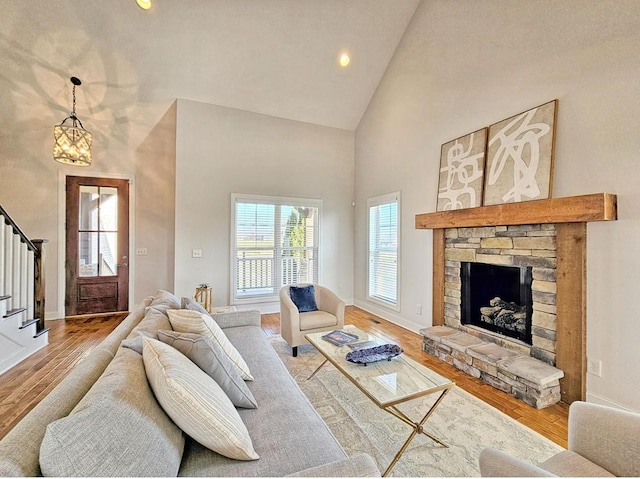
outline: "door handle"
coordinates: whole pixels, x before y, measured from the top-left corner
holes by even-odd
[[[127,263],[124,263],[120,264],[116,264],[117,267],[128,267],[128,264]]]

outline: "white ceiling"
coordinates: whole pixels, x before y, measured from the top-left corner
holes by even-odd
[[[12,92],[13,101],[0,98],[1,115],[6,117],[8,107],[15,113],[20,107],[15,97],[17,92],[31,104],[44,105],[56,119],[70,110],[70,76],[77,76],[84,82],[78,92],[78,116],[99,118],[100,111],[107,110],[115,122],[131,120],[133,104],[157,104],[183,98],[317,124],[352,130],[356,128],[420,0],[154,0],[152,10],[145,12],[132,0],[0,0],[0,87],[3,93]],[[338,67],[337,60],[341,51],[348,51],[353,59],[347,70]]]

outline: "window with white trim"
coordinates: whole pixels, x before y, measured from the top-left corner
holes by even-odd
[[[318,283],[318,246],[321,200],[302,199],[232,194],[232,222],[231,287],[232,303],[274,301],[278,300],[278,292],[284,285],[300,283]]]
[[[371,198],[367,200],[368,218],[368,263],[367,296],[370,300],[399,311],[399,275],[400,253],[399,249],[400,239],[400,192]]]

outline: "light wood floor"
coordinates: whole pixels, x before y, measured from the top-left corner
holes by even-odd
[[[95,346],[111,332],[120,322],[122,315],[95,316],[63,321],[47,321],[46,326],[51,328],[49,335],[49,345],[0,377],[0,438],[4,437],[16,423],[59,383],[74,366],[91,352]],[[537,410],[496,389],[484,384],[480,381],[425,353],[421,349],[422,337],[353,306],[347,306],[345,322],[354,325],[364,331],[372,332],[400,345],[407,355],[452,380],[460,387],[525,425],[535,430],[563,447],[567,447],[567,429],[568,405],[561,403],[542,410]],[[267,335],[280,335],[279,314],[262,315],[262,327]]]

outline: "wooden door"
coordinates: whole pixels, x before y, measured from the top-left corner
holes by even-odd
[[[66,278],[65,315],[67,316],[128,310],[129,268],[129,180],[66,176]]]

